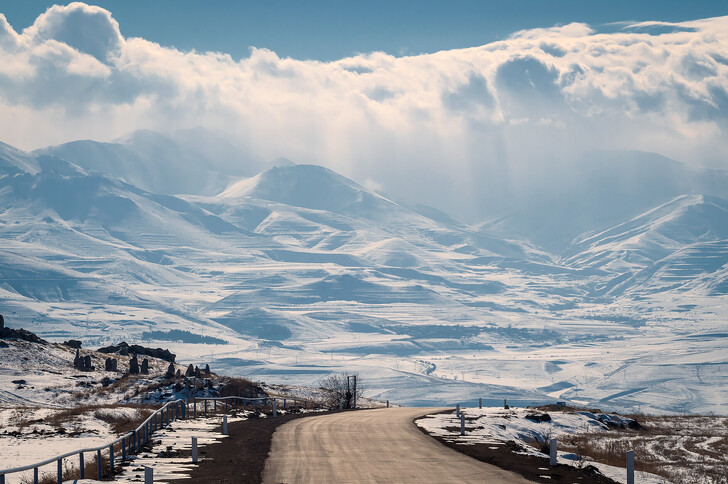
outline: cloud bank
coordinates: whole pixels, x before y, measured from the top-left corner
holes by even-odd
[[[79,138],[110,139],[140,127],[159,130],[203,126],[224,133],[262,159],[284,156],[300,162],[316,162],[415,200],[424,201],[423,194],[457,207],[503,183],[538,171],[584,150],[615,149],[654,151],[686,162],[728,168],[728,16],[674,24],[655,22],[628,24],[603,34],[585,23],[516,32],[508,39],[478,47],[404,57],[375,52],[328,62],[282,58],[265,48],[251,48],[250,57],[236,60],[221,52],[184,52],[137,38],[124,38],[110,11],[80,3],[49,8],[28,28],[18,34],[0,13],[0,140],[28,149]]]

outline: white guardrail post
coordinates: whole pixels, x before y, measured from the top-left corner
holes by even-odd
[[[554,466],[557,465],[557,439],[551,439],[550,442],[550,466]]]
[[[631,450],[626,452],[626,460],[627,480],[627,484],[634,484],[635,482],[634,456],[634,452],[635,451]]]

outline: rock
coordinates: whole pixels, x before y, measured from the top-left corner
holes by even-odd
[[[87,355],[83,357],[84,365],[84,370],[88,371],[92,371],[96,368],[92,365],[91,355]]]
[[[166,378],[171,379],[175,377],[175,368],[174,363],[170,362],[169,367],[168,365],[167,371],[165,375]]]
[[[117,371],[117,360],[114,358],[106,358],[105,363],[105,370],[108,371]]]
[[[122,342],[117,345],[99,348],[98,351],[104,353],[117,353],[121,355],[127,355],[130,353],[142,356],[147,356],[156,358],[171,362],[175,362],[176,355],[170,352],[169,350],[160,348],[148,348],[138,345],[129,345],[125,342]]]
[[[77,348],[73,364],[77,369],[81,369],[79,368],[80,354],[80,349]]]
[[[545,413],[543,414],[528,414],[524,417],[535,422],[550,422],[551,418],[549,414]]]
[[[4,318],[0,313],[0,332],[3,328],[4,330]]]
[[[205,366],[204,373],[206,377],[209,377],[211,373],[209,365],[210,364],[206,364]]]
[[[627,428],[638,431],[642,429],[641,423],[640,425],[637,420],[630,420],[628,424],[627,423]]]
[[[136,353],[131,359],[130,361],[129,368],[129,374],[134,375],[140,374],[139,373],[139,364]]]
[[[7,343],[1,340],[0,341],[0,348],[7,348],[10,346]]]
[[[141,371],[140,369],[141,374],[149,375],[149,363],[147,358],[145,358],[142,360],[141,367]]]
[[[12,383],[15,384],[19,385],[23,385],[27,384],[27,381],[23,379],[18,379],[20,380],[12,380]]]
[[[195,366],[194,371],[194,375],[195,377],[200,378],[201,376],[201,372],[199,368],[200,367]]]
[[[181,371],[182,370],[178,369],[176,371],[176,378],[181,378]]]
[[[82,347],[82,342],[78,340],[74,340],[72,339],[62,343],[62,345],[64,345],[72,348],[79,349]]]
[[[18,339],[40,344],[47,344],[47,341],[40,338],[35,334],[27,330],[23,329],[15,329],[4,327],[0,331],[0,338],[5,339]]]
[[[189,377],[194,375],[194,368],[192,364],[189,364],[185,373],[185,376]]]
[[[115,371],[114,372],[118,371],[118,363],[117,359],[113,358],[111,364],[111,371]]]

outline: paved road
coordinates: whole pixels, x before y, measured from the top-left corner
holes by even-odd
[[[288,483],[522,483],[531,482],[518,475],[476,460],[444,446],[415,427],[412,421],[416,417],[441,410],[433,408],[386,408],[341,413],[297,419],[279,427],[273,435],[271,451],[265,465],[263,482],[269,484]]]

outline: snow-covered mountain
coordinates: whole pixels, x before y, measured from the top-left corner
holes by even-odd
[[[0,144],[0,309],[11,326],[24,326],[51,340],[79,337],[91,345],[164,339],[165,332],[178,329],[227,341],[223,346],[164,341],[183,359],[204,357],[220,370],[264,379],[311,383],[336,368],[358,369],[374,396],[401,402],[439,404],[484,396],[525,402],[559,397],[597,404],[670,410],[724,411],[728,388],[721,340],[728,311],[727,202],[715,196],[681,194],[666,203],[660,197],[681,189],[679,185],[625,204],[624,213],[658,200],[641,212],[602,226],[578,218],[559,221],[569,235],[586,226],[591,231],[552,254],[530,242],[519,229],[503,235],[513,220],[477,229],[429,207],[412,207],[394,197],[374,192],[324,167],[278,162],[255,174],[222,164],[214,138],[205,137],[210,154],[202,161],[175,138],[142,131],[113,144],[78,142],[28,153]],[[163,177],[173,166],[182,181]],[[548,213],[547,200],[534,213]]]
[[[79,140],[37,150],[36,154],[50,155],[70,161],[87,170],[119,178],[137,187],[157,193],[171,195],[180,193],[193,194],[216,194],[237,177],[255,174],[259,165],[241,150],[205,130],[199,129],[162,134],[146,130],[135,131],[112,142],[105,143],[89,140]]]

